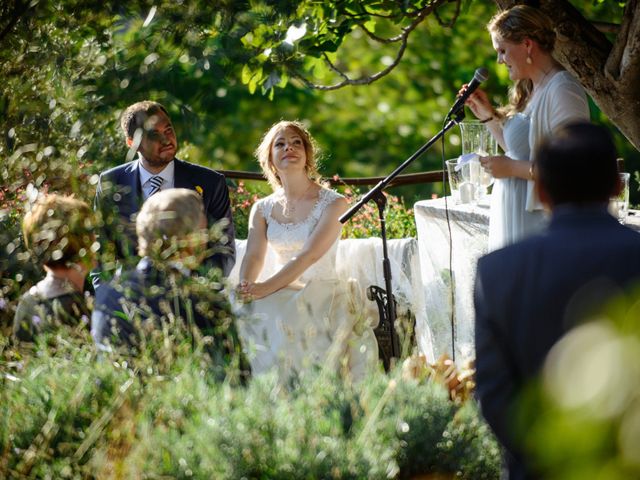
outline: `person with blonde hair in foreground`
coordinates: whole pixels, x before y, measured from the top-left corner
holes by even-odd
[[[83,292],[86,276],[95,263],[95,238],[92,232],[95,225],[90,207],[84,202],[73,197],[55,194],[48,194],[40,197],[23,219],[23,238],[27,247],[46,272],[45,278],[32,287],[21,297],[14,319],[14,336],[18,339],[27,341],[32,340],[38,333],[50,330],[59,325],[80,326],[85,330],[90,316]]]
[[[193,190],[177,188],[156,193],[144,203],[136,220],[137,243],[141,259],[135,270],[126,272],[97,291],[92,321],[92,335],[100,350],[122,345],[127,349],[136,350],[143,336],[168,326],[183,329],[179,333],[193,338],[206,337],[205,348],[212,358],[213,366],[224,378],[229,372],[229,367],[233,367],[243,380],[249,376],[249,368],[243,355],[230,305],[222,290],[220,271],[207,269],[209,277],[201,276],[196,272],[207,255],[208,234],[206,217],[200,195]]]

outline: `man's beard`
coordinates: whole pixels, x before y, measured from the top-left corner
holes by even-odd
[[[162,152],[158,155],[154,156],[154,158],[150,158],[146,157],[140,151],[139,154],[149,166],[155,168],[160,168],[164,167],[170,163],[175,157],[176,148],[172,147],[169,151],[171,152],[170,154]]]
[[[159,158],[153,159],[145,158],[146,163],[150,166],[155,168],[167,166],[174,158],[174,156],[170,156],[172,157],[166,159]]]

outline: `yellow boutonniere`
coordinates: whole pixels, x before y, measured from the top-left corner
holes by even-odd
[[[195,190],[196,190],[198,194],[202,196],[203,194],[203,190],[201,186],[197,185],[196,187],[195,185]]]

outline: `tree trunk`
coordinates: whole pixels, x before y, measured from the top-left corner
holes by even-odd
[[[539,0],[540,8],[552,19],[557,35],[557,39],[554,56],[582,85],[601,110],[619,129],[636,148],[640,150],[640,59],[640,3],[636,0],[628,0],[620,27],[614,45],[587,20],[567,0]],[[523,2],[504,0],[494,0],[502,10]]]

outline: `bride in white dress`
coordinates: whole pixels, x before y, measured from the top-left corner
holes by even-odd
[[[266,133],[256,153],[263,171],[274,190],[273,194],[255,203],[250,214],[247,247],[240,269],[240,282],[236,290],[245,302],[243,312],[248,319],[240,327],[254,375],[277,368],[284,379],[294,373],[303,373],[316,366],[335,371],[347,371],[358,378],[376,364],[378,354],[373,335],[361,335],[369,327],[361,316],[362,310],[357,302],[357,285],[338,280],[335,265],[337,248],[341,230],[339,218],[348,208],[344,197],[320,184],[316,164],[315,143],[305,127],[298,122],[280,121]],[[268,245],[275,252],[280,268],[262,283],[257,281],[263,266]]]

